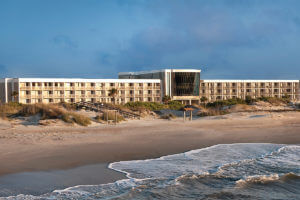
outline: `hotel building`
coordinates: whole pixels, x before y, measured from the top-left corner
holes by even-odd
[[[300,101],[300,93],[299,80],[200,80],[200,70],[194,69],[164,69],[162,70],[135,72],[123,72],[119,73],[119,79],[63,79],[57,78],[53,79],[45,78],[8,78],[0,79],[0,98],[1,102],[8,102],[12,101],[26,104],[29,103],[43,103],[76,102],[85,101],[109,103],[124,104],[128,102],[134,102],[138,101],[147,102],[161,102],[163,97],[167,95],[173,100],[180,101],[185,104],[196,104],[200,103],[202,97],[206,97],[208,102],[237,98],[245,99],[248,95],[253,98],[264,97],[284,97],[288,96],[293,102]],[[110,95],[112,89],[116,89],[118,93],[113,96]]]
[[[200,97],[204,96],[211,102],[218,100],[224,100],[234,98],[239,98],[244,99],[248,96],[253,98],[264,97],[275,97],[279,98],[288,96],[292,101],[300,101],[300,95],[299,80],[201,80],[200,85]]]
[[[132,79],[127,80],[117,79],[63,79],[55,78],[57,79],[41,78],[6,78],[0,80],[0,97],[1,102],[8,102],[12,101],[26,104],[31,103],[45,103],[74,102],[85,101],[109,103],[124,104],[128,102],[140,101],[149,102],[161,102],[160,85],[160,80],[152,79],[140,79],[136,80]],[[114,97],[110,95],[112,89],[116,89],[117,93]]]
[[[200,95],[200,74],[201,70],[193,69],[165,69],[161,70],[150,71],[132,72],[123,72],[119,73],[119,79],[144,79],[142,78],[150,79],[161,79],[162,91],[161,90],[162,97],[166,95],[170,96],[172,100],[180,101],[186,104],[190,104],[199,103]]]
[[[162,96],[168,95],[173,100],[178,100],[185,104],[201,103],[200,102],[201,97],[207,97],[207,102],[211,102],[219,100],[224,100],[234,98],[238,98],[245,99],[247,95],[253,98],[264,97],[279,97],[288,96],[293,101],[300,101],[300,93],[299,80],[200,80],[200,70],[190,69],[163,69],[165,70],[133,72],[123,72],[119,73],[119,78],[133,79],[144,78],[148,79],[152,78],[161,80],[162,88]]]

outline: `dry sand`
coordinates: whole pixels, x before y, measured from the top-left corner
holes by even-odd
[[[129,160],[150,158],[177,153],[223,143],[273,143],[300,144],[300,112],[289,112],[275,113],[259,112],[257,113],[235,113],[222,116],[198,118],[191,122],[184,122],[179,118],[172,121],[157,119],[134,120],[115,125],[96,125],[89,127],[58,125],[41,126],[39,125],[30,125],[24,126],[17,123],[4,121],[0,121],[0,175],[10,174],[10,173],[71,168],[84,165],[99,163],[106,163],[123,160]]]

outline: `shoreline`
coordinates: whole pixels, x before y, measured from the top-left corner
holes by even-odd
[[[109,179],[113,181],[122,179],[126,176],[106,167],[109,163],[128,160],[140,160],[156,158],[167,155],[185,152],[191,150],[199,149],[218,144],[247,143],[300,144],[300,112],[287,112],[281,113],[257,112],[255,113],[235,113],[219,116],[198,118],[191,122],[183,122],[181,118],[173,120],[152,119],[132,120],[113,126],[101,125],[88,127],[51,125],[47,126],[36,126],[12,125],[7,122],[0,121],[0,184],[4,177],[9,177],[5,180],[12,181],[16,173],[21,179],[25,174],[36,173],[60,173],[67,173],[64,177],[68,177],[68,173],[79,170],[83,177],[91,177],[99,172],[96,184],[107,183],[107,174],[113,173],[115,179]],[[76,185],[78,182],[70,178],[68,186]],[[92,170],[85,170],[90,166],[98,166],[103,166]],[[88,179],[82,184],[89,184]],[[51,185],[52,181],[44,181]]]

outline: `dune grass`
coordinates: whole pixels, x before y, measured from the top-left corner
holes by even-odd
[[[83,115],[73,112],[73,108],[68,108],[71,110],[67,110],[64,105],[54,104],[26,104],[26,105],[15,103],[6,103],[8,104],[4,104],[0,105],[0,117],[4,119],[20,116],[24,117],[28,117],[36,115],[40,114],[39,115],[41,120],[52,119],[60,119],[68,123],[75,123],[84,126],[91,124],[91,119]]]

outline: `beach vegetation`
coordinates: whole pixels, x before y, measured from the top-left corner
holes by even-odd
[[[175,110],[179,110],[183,109],[184,105],[179,101],[169,101],[167,105],[168,107],[168,109]]]
[[[261,97],[257,98],[257,100],[267,102],[273,104],[286,104],[290,103],[290,98],[287,96],[283,96],[282,98],[272,97]]]
[[[197,113],[197,116],[203,117],[208,116],[215,116],[229,114],[229,111],[225,110],[223,110],[216,108],[210,108],[208,109],[202,110],[201,112]]]
[[[124,105],[126,107],[131,110],[135,111],[139,111],[148,110],[155,111],[164,109],[169,108],[165,105],[160,103],[154,102],[141,102],[137,101],[139,102],[129,102]]]
[[[128,102],[123,106],[131,110],[136,111],[145,111],[143,110],[157,111],[165,109],[177,110],[181,110],[184,106],[181,102],[177,101],[168,101],[168,103],[167,104],[163,104],[155,102]]]
[[[214,102],[210,102],[205,105],[208,107],[212,107],[216,108],[220,107],[229,106],[240,104],[246,104],[248,103],[244,100],[239,98],[234,98],[230,99],[224,100],[219,100]]]
[[[21,108],[22,110],[22,104],[15,102],[8,102],[10,103],[0,104],[0,117],[4,119],[5,119],[11,115],[16,114]]]

